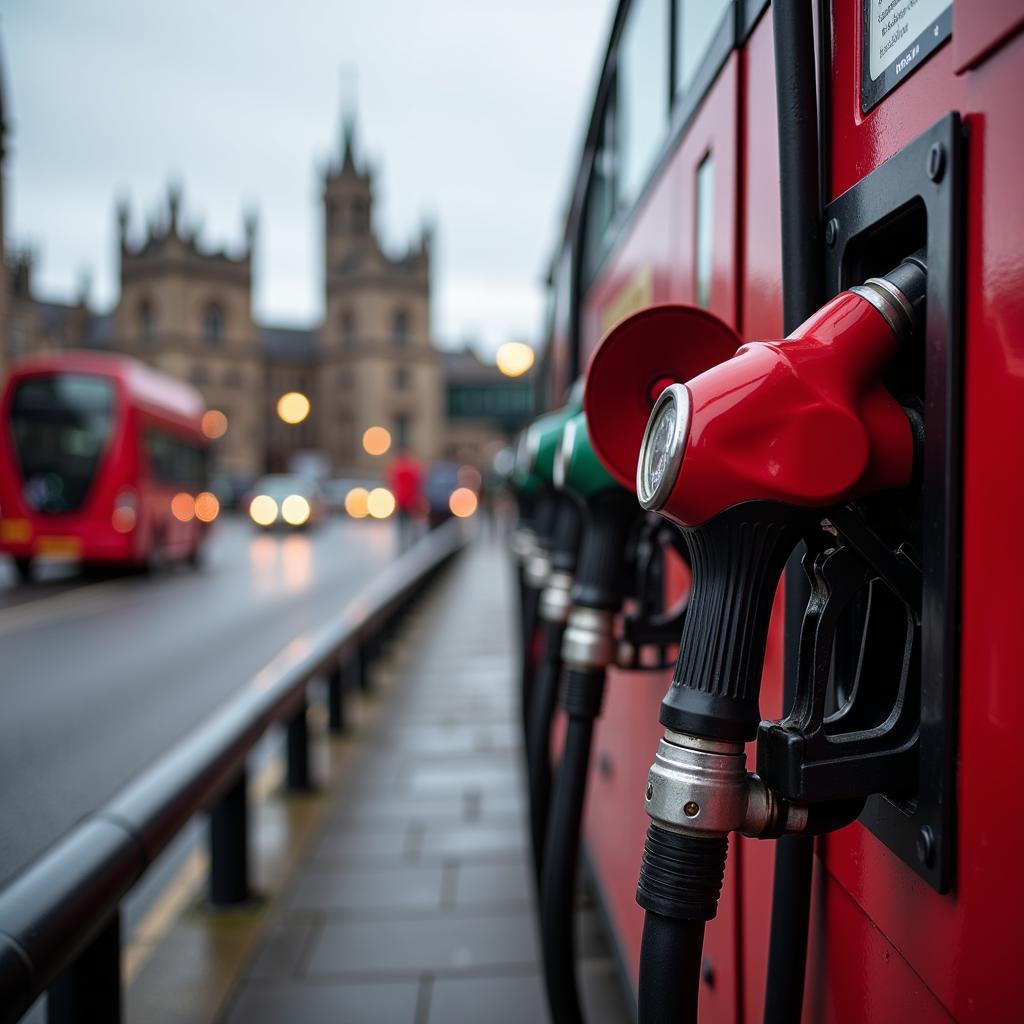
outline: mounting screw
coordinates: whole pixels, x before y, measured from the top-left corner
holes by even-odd
[[[839,225],[837,219],[833,218],[825,224],[825,242],[830,248],[835,246],[838,237]]]
[[[689,801],[683,805],[684,814],[689,817],[694,817],[698,814],[700,809],[698,803],[694,801]]]
[[[701,979],[709,988],[713,988],[715,983],[715,972],[713,963],[710,957],[704,956],[701,962]]]
[[[935,142],[930,148],[928,156],[927,167],[927,173],[929,178],[934,182],[938,183],[942,179],[945,167],[945,150],[941,143]]]
[[[649,801],[652,799],[653,793],[653,786],[651,782],[648,782],[646,789],[646,800]]]
[[[919,829],[916,840],[916,852],[919,862],[923,865],[929,867],[933,866],[934,860],[934,834],[931,826],[924,826]]]

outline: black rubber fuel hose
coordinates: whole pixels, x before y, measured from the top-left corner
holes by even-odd
[[[605,669],[582,670],[571,669],[566,672],[560,702],[568,716],[564,747],[557,773],[546,840],[541,891],[541,933],[546,987],[552,1020],[556,1024],[582,1024],[583,1019],[576,978],[575,933],[575,897],[583,812],[594,724],[602,704],[605,680]]]

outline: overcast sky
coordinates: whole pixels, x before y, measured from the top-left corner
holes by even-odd
[[[373,0],[365,3],[264,0],[6,0],[0,4],[4,102],[9,128],[6,199],[7,238],[37,250],[36,288],[47,297],[71,299],[84,272],[92,275],[92,302],[104,309],[116,299],[114,201],[122,193],[131,199],[135,229],[163,198],[169,178],[183,182],[185,217],[202,222],[204,238],[212,244],[240,244],[245,205],[259,209],[260,226],[254,300],[257,316],[268,323],[312,323],[322,314],[318,170],[339,145],[343,79],[355,83],[360,147],[378,167],[377,222],[386,242],[401,248],[428,216],[437,222],[434,331],[444,346],[478,338],[485,353],[512,337],[536,341],[543,315],[542,275],[554,245],[612,11],[612,0]]]

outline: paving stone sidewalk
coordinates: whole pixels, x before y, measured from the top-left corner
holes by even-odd
[[[383,723],[368,740],[359,764],[333,805],[327,826],[272,918],[262,945],[226,1016],[228,1024],[297,1022],[343,1024],[540,1024],[546,1020],[528,857],[513,644],[512,581],[506,553],[496,541],[477,540],[439,584],[400,639],[396,664],[401,675]],[[584,959],[583,982],[589,1024],[625,1024],[630,1020],[605,935],[594,911],[581,914],[579,942]]]

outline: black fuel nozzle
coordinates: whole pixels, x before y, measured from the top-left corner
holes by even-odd
[[[788,555],[825,509],[878,491],[909,486],[914,468],[914,436],[905,412],[884,385],[884,373],[900,346],[915,335],[921,321],[927,282],[923,259],[916,254],[883,277],[871,279],[832,300],[784,340],[745,344],[736,355],[692,380],[666,388],[652,408],[636,471],[640,504],[680,525],[689,549],[693,580],[676,669],[659,714],[665,733],[647,780],[645,806],[651,816],[636,899],[650,913],[672,920],[702,922],[715,916],[730,832],[763,837],[809,831],[817,820],[805,806],[788,802],[746,770],[744,744],[757,736],[761,678],[772,605]]]

